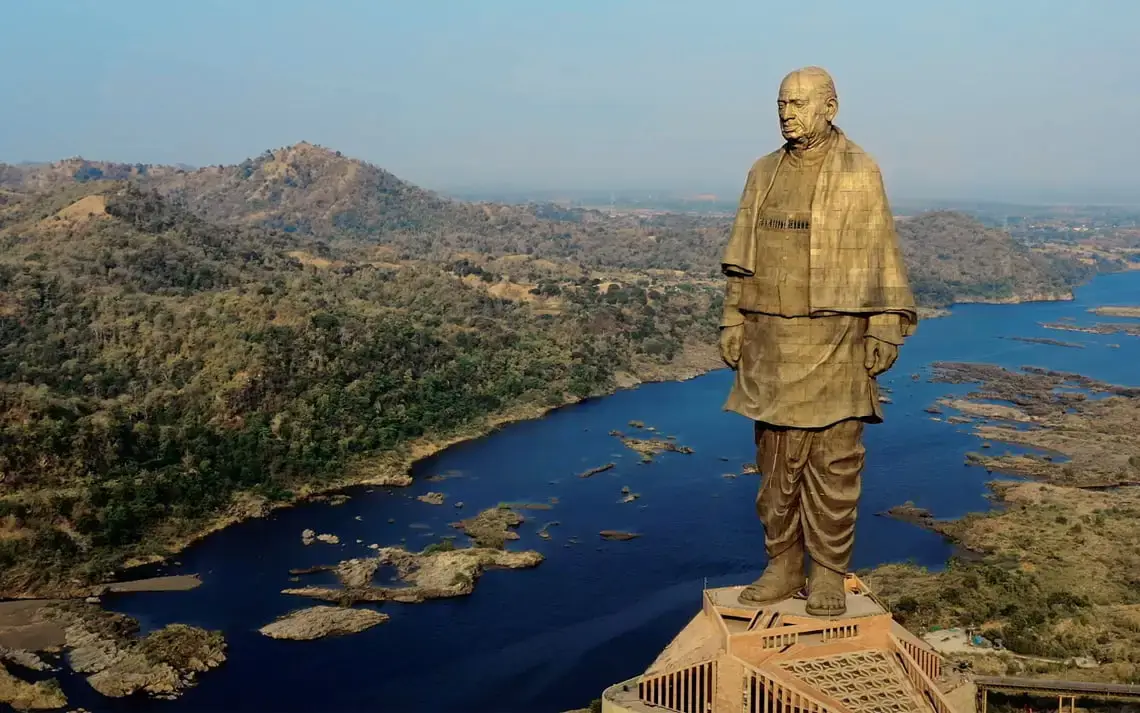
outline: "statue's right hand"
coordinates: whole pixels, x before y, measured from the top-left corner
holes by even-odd
[[[741,356],[743,340],[744,324],[721,328],[719,346],[722,359],[729,367],[735,370],[739,364]]]

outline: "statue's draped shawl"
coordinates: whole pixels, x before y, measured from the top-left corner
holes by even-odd
[[[819,174],[811,205],[809,295],[810,315],[896,313],[903,317],[903,335],[910,335],[917,321],[915,306],[880,172],[873,159],[844,135],[838,128],[834,128],[835,135]],[[757,160],[749,173],[722,262],[722,271],[731,278],[740,278],[742,292],[741,307],[760,312],[779,313],[779,306],[750,303],[749,294],[760,295],[763,291],[749,291],[749,282],[757,273],[756,217],[787,151],[782,148]]]

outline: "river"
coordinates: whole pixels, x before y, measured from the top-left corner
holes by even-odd
[[[755,577],[764,564],[762,531],[753,508],[757,476],[723,477],[754,460],[750,422],[721,410],[732,376],[723,370],[684,382],[650,384],[558,410],[539,420],[510,425],[487,437],[455,446],[415,466],[416,483],[407,489],[356,489],[346,505],[308,504],[225,529],[189,549],[162,573],[200,573],[205,584],[189,592],[119,595],[105,600],[108,607],[137,617],[146,631],[176,621],[225,631],[230,659],[177,701],[106,700],[73,675],[62,682],[72,704],[93,711],[512,711],[555,712],[585,705],[607,685],[640,673],[698,608],[701,587],[745,583]],[[1035,366],[1072,371],[1113,383],[1139,385],[1140,339],[1123,335],[1096,335],[1043,329],[1038,323],[1067,319],[1080,323],[1127,320],[1091,315],[1087,308],[1105,304],[1140,304],[1140,271],[1099,277],[1068,302],[955,306],[952,316],[924,321],[881,383],[891,389],[885,423],[866,429],[867,461],[853,569],[909,560],[935,569],[943,566],[952,549],[935,534],[872,514],[909,499],[945,519],[988,508],[985,471],[963,465],[964,454],[980,445],[965,427],[934,419],[923,410],[943,395],[970,391],[971,386],[929,383],[929,364],[940,360]],[[261,636],[256,629],[290,610],[318,603],[279,594],[292,583],[287,570],[367,555],[370,542],[419,549],[455,532],[448,523],[504,501],[544,502],[558,498],[552,510],[529,511],[513,549],[538,549],[547,559],[533,570],[487,572],[469,597],[416,604],[385,604],[392,620],[360,634],[309,642],[276,641]],[[615,429],[633,434],[632,419],[695,449],[693,454],[664,453],[647,465],[608,432]],[[339,535],[342,545],[301,545],[304,528]],[[628,529],[642,536],[627,542],[601,541],[600,529]],[[1010,340],[1010,336],[1052,338],[1086,345],[1081,349]],[[448,503],[436,507],[414,499],[429,490],[445,492]],[[610,461],[617,467],[584,480],[577,473]],[[620,503],[622,485],[641,495],[632,503]],[[535,535],[545,522],[554,520],[549,542]],[[423,479],[432,474],[457,475],[440,483]],[[316,574],[305,582],[333,582]]]

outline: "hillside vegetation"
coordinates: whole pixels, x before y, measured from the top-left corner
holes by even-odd
[[[547,407],[613,389],[616,380],[652,376],[682,354],[686,342],[712,342],[719,288],[644,275],[635,282],[608,284],[577,269],[524,257],[496,262],[469,257],[447,264],[389,261],[368,246],[333,247],[309,237],[256,227],[213,225],[148,191],[93,183],[101,192],[84,195],[75,185],[5,206],[0,216],[0,589],[11,594],[49,585],[79,566],[94,577],[128,557],[152,553],[225,509],[239,491],[284,500],[295,487],[335,476],[355,459],[406,446],[417,439],[444,437],[491,414],[525,404]]]
[[[897,222],[897,229],[916,299],[923,306],[947,305],[957,301],[973,301],[1031,299],[1053,299],[1067,294],[1072,286],[1094,275],[1097,267],[1060,259],[1036,252],[1014,241],[1007,233],[990,228],[963,213],[941,211],[927,213]]]

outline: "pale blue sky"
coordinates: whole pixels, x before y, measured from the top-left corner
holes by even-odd
[[[0,161],[52,160],[68,156],[157,163],[234,163],[267,149],[306,140],[362,158],[430,188],[673,189],[737,194],[751,160],[780,144],[774,102],[779,79],[792,68],[819,63],[834,74],[840,97],[839,126],[881,162],[891,196],[1140,203],[1140,3],[1135,0],[809,0],[783,3],[743,0],[0,0]]]

